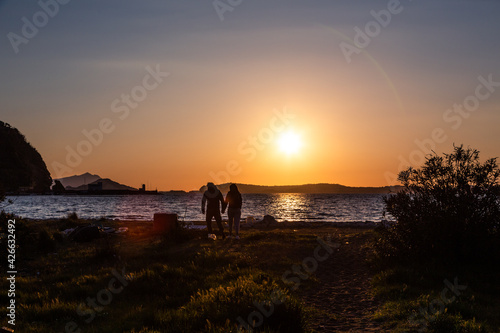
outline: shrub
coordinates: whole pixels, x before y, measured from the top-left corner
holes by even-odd
[[[68,220],[74,222],[78,222],[79,220],[79,218],[76,212],[71,212],[73,213],[69,213],[67,217]]]
[[[498,239],[500,223],[500,208],[498,195],[500,171],[495,158],[490,159],[483,163],[479,162],[479,151],[461,146],[455,146],[452,153],[439,156],[435,153],[428,157],[423,167],[419,169],[410,168],[400,173],[398,178],[404,186],[402,191],[384,199],[387,212],[396,218],[397,223],[388,227],[383,227],[379,230],[382,236],[378,244],[379,253],[382,257],[403,260],[413,259],[426,262],[429,258],[449,261],[453,259],[474,261],[483,258],[491,258],[491,253],[498,253]]]
[[[463,320],[460,315],[451,315],[446,313],[444,314],[439,314],[434,321],[431,321],[428,326],[428,332],[433,333],[449,332],[464,333],[485,333],[487,332],[483,325],[475,322],[475,320]]]
[[[37,249],[40,253],[46,253],[53,252],[55,249],[55,242],[47,230],[47,229],[43,228],[38,232],[38,236]]]
[[[163,325],[171,331],[181,331],[236,332],[240,322],[236,319],[241,317],[241,321],[246,321],[250,314],[259,312],[256,304],[269,313],[263,315],[259,313],[254,319],[260,318],[261,322],[256,324],[255,331],[290,332],[305,332],[304,310],[301,305],[289,295],[287,290],[283,289],[274,281],[261,282],[261,275],[252,276],[248,275],[239,277],[236,281],[232,281],[227,285],[200,291],[193,295],[188,303],[175,312],[172,317],[167,317]],[[251,323],[247,325],[250,327],[255,323]]]
[[[64,242],[64,238],[62,234],[63,233],[58,232],[53,232],[52,237],[57,243],[62,243]]]
[[[85,221],[81,220],[78,216],[76,212],[71,212],[73,213],[69,213],[66,217],[62,218],[57,222],[57,226],[60,231],[67,229],[74,228],[80,225],[83,225]]]

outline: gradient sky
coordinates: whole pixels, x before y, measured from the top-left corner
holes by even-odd
[[[136,187],[144,183],[161,190],[178,189],[197,189],[208,181],[278,185],[326,182],[355,186],[383,186],[395,183],[393,176],[409,163],[420,164],[428,146],[438,153],[451,151],[454,143],[478,148],[484,158],[500,156],[500,37],[500,1],[373,1],[300,1],[228,0],[216,2],[228,10],[218,14],[212,1],[63,0],[53,18],[40,12],[43,6],[37,1],[0,1],[0,88],[1,110],[0,119],[19,129],[41,154],[54,178],[90,172]],[[301,136],[304,145],[297,154],[288,156],[279,150],[276,143],[281,133],[290,129]],[[82,132],[97,129],[103,124],[107,132],[90,143]],[[121,98],[133,91],[141,100],[136,104],[126,104]],[[68,148],[86,154],[68,164]],[[359,46],[347,61],[341,45]],[[170,73],[159,78],[158,85],[146,69]],[[356,37],[359,30],[369,33],[369,42]],[[42,0],[51,11],[56,0]],[[24,25],[39,24],[37,34]],[[383,24],[377,22],[371,12],[378,13]],[[288,118],[276,118],[278,114],[289,114]],[[144,78],[150,90],[144,90]]]

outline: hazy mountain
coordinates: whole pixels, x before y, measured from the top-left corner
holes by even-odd
[[[40,193],[49,191],[52,181],[50,174],[41,156],[36,149],[27,142],[25,137],[20,131],[6,123],[0,121],[0,189],[9,192],[16,192],[20,190],[30,192]]]
[[[102,178],[98,175],[94,175],[87,172],[85,173],[80,175],[76,175],[68,177],[58,179],[65,188],[69,186],[70,187],[74,188],[78,187],[82,185],[86,185],[95,181]]]
[[[97,184],[102,181],[102,190],[123,190],[134,191],[138,191],[138,189],[125,185],[121,184],[110,179],[106,178],[107,179],[99,179],[94,181],[90,183],[89,184]],[[82,185],[77,187],[66,187],[66,190],[83,191],[88,190],[88,185],[87,183],[86,185]]]
[[[400,186],[372,187],[352,187],[336,184],[331,184],[322,183],[318,184],[291,185],[281,186],[267,186],[244,184],[237,184],[238,188],[241,193],[314,193],[349,194],[382,194],[396,192],[401,188]],[[228,192],[230,183],[216,185],[223,193]],[[201,193],[206,190],[206,186],[200,188]]]

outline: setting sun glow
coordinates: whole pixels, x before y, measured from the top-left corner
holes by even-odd
[[[295,154],[299,152],[301,147],[302,147],[302,141],[300,135],[299,135],[293,131],[287,131],[280,136],[278,140],[278,146],[280,150],[288,155],[290,155]]]

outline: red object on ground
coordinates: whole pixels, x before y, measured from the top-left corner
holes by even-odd
[[[167,233],[174,230],[177,226],[177,214],[171,213],[155,213],[154,216],[153,227],[153,231],[161,233]]]

